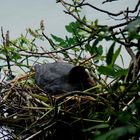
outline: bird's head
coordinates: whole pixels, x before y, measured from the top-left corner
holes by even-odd
[[[79,83],[83,85],[84,89],[91,88],[89,87],[95,86],[95,81],[91,78],[89,74],[85,69],[85,67],[81,66],[77,66],[73,68],[72,68],[69,73],[69,83],[72,84],[78,84]]]

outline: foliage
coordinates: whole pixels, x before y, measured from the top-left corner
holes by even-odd
[[[9,31],[5,34],[2,27],[1,29],[2,37],[2,42],[0,46],[1,72],[5,77],[1,80],[0,87],[1,96],[0,101],[1,112],[0,110],[1,133],[4,131],[9,139],[41,139],[66,139],[65,136],[69,139],[98,140],[137,139],[139,138],[140,130],[140,113],[139,109],[140,105],[140,99],[139,97],[140,91],[140,22],[139,11],[140,1],[138,1],[133,11],[125,8],[123,12],[115,13],[98,8],[84,0],[72,0],[68,2],[66,1],[60,0],[56,2],[63,4],[65,9],[65,13],[71,15],[75,20],[64,27],[68,33],[64,38],[51,34],[50,36],[46,35],[43,21],[40,22],[40,28],[36,30],[28,29],[26,35],[22,35],[18,38],[14,40],[10,40]],[[90,74],[96,81],[97,85],[85,91],[74,91],[59,97],[50,97],[41,89],[35,85],[33,66],[38,63],[46,63],[52,61],[59,61],[61,60],[77,65],[85,66],[89,70]],[[114,25],[101,25],[98,20],[90,21],[86,16],[82,17],[80,15],[81,10],[86,6],[108,15],[113,19],[117,19],[121,22]],[[125,67],[117,63],[119,57],[124,65],[125,55],[120,54],[124,48],[131,58],[129,66]],[[24,75],[17,78],[14,77],[18,75],[17,70],[22,72]],[[115,2],[115,0],[110,1],[106,0],[101,4],[107,4]],[[105,44],[107,48],[107,53],[106,51]]]

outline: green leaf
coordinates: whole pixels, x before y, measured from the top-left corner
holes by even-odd
[[[67,42],[69,46],[76,44],[76,39],[74,38],[68,38],[66,35],[66,42]]]
[[[137,19],[129,23],[124,29],[124,30],[128,30],[130,32],[135,32],[140,26],[140,18],[137,18]]]
[[[100,73],[101,74],[107,75],[110,76],[115,76],[115,72],[114,69],[106,66],[100,66],[99,65],[98,70]]]
[[[80,23],[78,22],[71,22],[70,24],[65,26],[66,30],[70,33],[73,33],[77,30],[80,25]]]
[[[120,53],[121,47],[121,45],[115,52],[112,57],[111,67],[112,66],[114,65],[117,58]]]
[[[73,33],[73,29],[70,25],[66,25],[65,27],[67,31],[67,32],[72,33]]]
[[[54,42],[58,42],[58,44],[57,45],[61,47],[65,48],[69,46],[68,42],[68,38],[66,36],[66,40],[63,39],[52,34],[51,33],[52,38],[56,41]]]
[[[132,134],[135,135],[137,131],[137,128],[133,126],[126,126],[122,127],[119,127],[112,130],[100,136],[99,136],[93,140],[118,140],[120,138],[124,137],[125,140],[125,136],[130,135],[128,134]]]
[[[80,50],[80,48],[77,48],[75,47],[71,49],[75,52],[79,52]]]
[[[110,126],[107,124],[98,124],[100,125],[96,125],[94,126],[83,130],[83,132],[89,132],[95,129],[101,129],[108,128]]]
[[[95,40],[92,45],[93,47],[97,47],[97,43],[98,44],[100,40],[99,39],[95,39]]]
[[[12,61],[14,59],[16,62],[17,60],[22,58],[20,54],[16,53],[13,53],[15,54],[11,57]]]
[[[99,66],[98,68],[98,72],[99,70],[100,74],[111,76],[116,77],[126,76],[128,73],[128,69],[123,69],[115,65],[114,67],[106,66]]]
[[[115,72],[115,77],[117,77],[126,76],[128,73],[128,69],[121,69]]]
[[[92,55],[96,54],[97,53],[95,45],[94,47],[89,44],[86,44],[85,46],[85,50],[91,54]]]
[[[30,44],[30,43],[29,39],[28,39],[22,35],[21,35],[20,39],[22,42],[22,43],[26,44]]]
[[[65,41],[63,39],[52,34],[51,33],[52,38],[57,42],[61,43]]]
[[[113,55],[115,44],[115,42],[113,42],[109,49],[107,54],[106,61],[107,65],[110,65],[112,62]]]
[[[104,54],[103,53],[103,47],[100,45],[97,49],[97,53],[100,55]]]

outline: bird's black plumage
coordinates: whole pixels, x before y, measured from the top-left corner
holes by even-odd
[[[35,78],[37,85],[44,89],[47,93],[52,95],[56,95],[72,91],[79,90],[83,90],[88,88],[92,86],[90,85],[92,84],[88,83],[88,79],[90,78],[87,72],[86,72],[84,67],[80,66],[74,66],[65,62],[53,62],[55,63],[51,63],[39,65],[35,65]]]

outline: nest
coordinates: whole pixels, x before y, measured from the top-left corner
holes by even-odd
[[[50,96],[44,91],[37,86],[34,82],[34,72],[15,79],[8,84],[4,85],[1,93],[0,114],[1,129],[0,130],[1,135],[1,139],[27,139],[25,140],[34,139],[57,139],[61,138],[62,139],[67,137],[67,139],[75,139],[80,138],[84,139],[84,135],[82,131],[85,127],[89,127],[89,123],[86,119],[92,117],[92,112],[104,106],[104,103],[97,100],[95,95],[86,93],[81,91],[75,91],[57,96]]]

